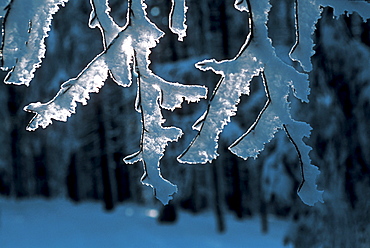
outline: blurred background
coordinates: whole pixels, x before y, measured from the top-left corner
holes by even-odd
[[[33,115],[22,110],[29,102],[48,102],[57,92],[61,83],[77,75],[103,49],[99,29],[89,29],[87,24],[91,7],[87,0],[72,0],[56,14],[47,42],[47,54],[29,87],[0,84],[0,144],[0,193],[4,199],[65,198],[75,202],[100,202],[105,211],[113,211],[116,207],[128,204],[155,206],[159,213],[156,218],[161,223],[176,223],[179,212],[188,212],[199,215],[212,212],[216,230],[221,233],[227,232],[229,215],[242,220],[258,217],[261,223],[261,232],[269,232],[269,218],[281,218],[290,224],[281,242],[296,247],[370,247],[370,241],[370,105],[370,23],[365,21],[358,14],[344,15],[334,19],[332,8],[325,8],[314,35],[316,53],[312,58],[313,70],[310,74],[311,95],[309,104],[303,104],[291,97],[293,118],[307,122],[313,127],[311,138],[306,141],[314,150],[310,153],[313,163],[320,168],[319,189],[325,190],[324,197],[325,203],[309,207],[302,203],[295,192],[301,180],[297,153],[283,131],[279,132],[258,158],[245,161],[228,152],[227,147],[237,138],[245,132],[263,107],[266,100],[262,82],[258,77],[253,80],[250,96],[243,96],[237,114],[222,134],[219,143],[219,158],[210,165],[185,165],[177,163],[176,158],[186,147],[195,135],[190,127],[206,109],[207,101],[187,105],[173,112],[162,110],[168,124],[182,128],[186,135],[178,142],[169,144],[161,164],[162,175],[178,186],[179,191],[169,205],[163,206],[154,198],[151,189],[141,185],[140,178],[143,173],[142,164],[127,165],[122,161],[123,157],[138,150],[140,135],[140,117],[134,108],[136,85],[123,89],[108,79],[99,94],[92,94],[87,106],[78,106],[77,111],[66,123],[55,122],[45,130],[26,132],[25,127]],[[148,16],[166,34],[151,54],[151,69],[166,80],[189,84],[206,85],[211,93],[219,77],[211,72],[201,72],[193,66],[202,59],[214,58],[218,60],[234,58],[248,34],[248,15],[233,8],[234,0],[188,0],[188,33],[183,43],[167,27],[170,1],[160,0],[146,0]],[[279,55],[285,56],[295,41],[293,0],[271,0],[272,6],[268,32]],[[110,0],[113,18],[121,25],[125,25],[127,1]],[[7,73],[0,72],[2,80]]]

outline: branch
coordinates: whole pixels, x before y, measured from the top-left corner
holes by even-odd
[[[296,150],[298,157],[300,165],[301,170],[301,174],[302,180],[297,190],[297,192],[300,192],[302,188],[304,183],[305,183],[304,170],[304,165],[302,160],[302,156],[298,146],[294,141],[289,132],[285,124],[283,124],[284,130],[286,132],[287,136],[291,142],[294,146]]]
[[[40,67],[41,63],[46,51],[45,44],[45,40],[50,30],[51,23],[53,16],[59,9],[59,7],[64,5],[69,0],[46,0],[40,1],[18,0],[10,0],[1,2],[1,7],[6,7],[0,12],[0,16],[4,16],[2,30],[1,59],[1,70],[9,71],[4,81],[5,83],[29,86],[31,80],[33,79],[36,69]]]
[[[194,125],[193,128],[199,132],[189,146],[178,158],[179,162],[190,163],[203,163],[210,162],[218,156],[217,149],[219,136],[225,126],[236,113],[241,94],[249,94],[249,86],[252,78],[258,75],[263,71],[265,85],[267,88],[267,81],[271,83],[274,93],[269,99],[268,105],[273,97],[275,100],[277,107],[272,107],[266,120],[262,120],[266,125],[270,125],[271,131],[265,133],[264,139],[257,139],[262,143],[262,147],[255,145],[249,148],[243,145],[244,152],[238,151],[237,145],[247,136],[248,132],[239,139],[231,148],[237,155],[246,158],[251,156],[256,157],[259,151],[263,150],[263,144],[269,141],[278,128],[281,128],[281,119],[275,116],[284,115],[280,118],[290,119],[288,104],[286,100],[289,86],[293,88],[295,96],[304,101],[308,101],[307,96],[309,92],[308,87],[308,79],[307,75],[299,73],[291,67],[282,62],[276,55],[275,51],[267,34],[267,14],[270,7],[267,0],[256,2],[250,1],[236,1],[235,7],[239,10],[249,12],[249,22],[250,32],[239,53],[231,60],[224,60],[219,62],[214,60],[206,60],[196,64],[197,68],[204,71],[211,70],[215,73],[221,75],[221,79],[218,83],[212,95],[207,109]],[[250,131],[254,130],[262,117],[262,113],[268,109],[266,105]],[[245,153],[249,149],[253,150],[253,153]],[[279,107],[281,113],[275,113]],[[252,10],[253,2],[256,8]],[[257,21],[253,19],[257,17]]]
[[[179,41],[183,41],[183,39],[186,35],[187,25],[185,24],[186,20],[186,13],[187,11],[186,0],[171,0],[172,4],[171,9],[169,16],[169,27],[172,32],[178,35],[178,39]]]

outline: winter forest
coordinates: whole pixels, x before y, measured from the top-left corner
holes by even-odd
[[[158,210],[156,220],[162,225],[176,223],[181,212],[201,216],[212,213],[216,236],[228,232],[230,217],[245,222],[257,217],[261,234],[271,232],[270,219],[279,219],[288,225],[279,244],[295,247],[370,247],[370,131],[370,72],[370,1],[327,0],[70,0],[0,0],[1,49],[0,92],[1,109],[0,136],[0,246],[2,228],[1,203],[37,199],[63,199],[78,204],[97,202],[103,206],[101,210],[112,213],[121,206],[151,207]]]

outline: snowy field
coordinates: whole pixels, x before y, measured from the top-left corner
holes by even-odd
[[[221,235],[216,232],[214,216],[210,213],[195,216],[187,213],[180,213],[178,221],[172,225],[159,225],[155,217],[159,214],[156,209],[150,209],[129,204],[117,207],[112,213],[103,212],[100,204],[90,203],[75,204],[62,199],[49,201],[43,200],[35,200],[17,201],[0,198],[0,248],[53,248],[57,247],[64,248],[121,248],[137,248],[146,247],[155,248],[159,247],[164,248],[168,247],[179,248],[204,248],[209,247],[216,248],[220,247],[235,248],[242,247],[249,248],[276,248],[283,247],[282,240],[288,225],[285,221],[270,220],[269,233],[265,235],[260,232],[260,222],[257,218],[241,221],[235,220],[232,216],[228,216],[226,221],[227,227],[227,232]]]

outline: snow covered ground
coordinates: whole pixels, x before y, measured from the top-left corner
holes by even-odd
[[[122,247],[127,248],[155,247],[192,248],[220,247],[235,248],[241,247],[250,248],[276,248],[283,247],[282,240],[288,224],[284,221],[271,220],[269,233],[265,235],[260,232],[260,221],[256,218],[237,222],[232,216],[227,216],[227,232],[223,234],[218,234],[215,229],[215,217],[210,213],[195,216],[187,213],[180,213],[178,221],[172,225],[159,225],[155,217],[159,214],[156,209],[150,209],[130,204],[117,207],[112,213],[103,212],[100,204],[90,203],[75,204],[62,199],[48,201],[39,199],[20,201],[0,199],[0,248],[7,248],[82,248],[118,248]]]

